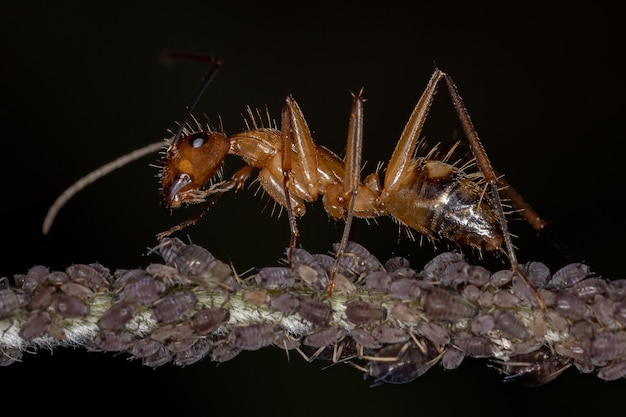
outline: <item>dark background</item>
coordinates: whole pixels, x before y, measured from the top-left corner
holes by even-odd
[[[372,172],[377,161],[387,161],[409,115],[436,64],[455,79],[492,162],[544,217],[553,222],[553,229],[572,252],[604,277],[622,278],[623,238],[626,225],[622,208],[625,147],[623,129],[624,68],[621,62],[624,42],[617,11],[597,1],[553,9],[520,2],[518,7],[443,6],[421,5],[406,9],[402,2],[387,1],[370,8],[358,2],[315,2],[316,6],[284,2],[205,2],[155,2],[141,6],[68,2],[63,5],[5,2],[0,7],[2,185],[0,225],[2,232],[1,275],[12,276],[38,264],[61,269],[73,263],[98,261],[112,269],[144,266],[152,260],[143,255],[155,242],[155,235],[191,215],[195,209],[168,215],[158,204],[157,155],[147,157],[108,176],[82,192],[62,210],[49,236],[41,236],[41,222],[54,199],[75,180],[115,157],[162,138],[180,120],[207,66],[185,62],[166,69],[157,59],[163,49],[219,54],[226,62],[197,109],[215,120],[220,115],[229,134],[242,129],[245,106],[267,107],[278,119],[282,97],[292,93],[303,109],[317,142],[343,153],[351,93],[366,88],[364,174]],[[183,369],[168,365],[154,370],[115,356],[69,348],[25,356],[23,361],[0,370],[3,397],[25,410],[74,410],[77,395],[99,411],[216,413],[216,407],[238,414],[311,415],[333,414],[370,415],[385,413],[506,414],[592,412],[607,413],[623,397],[625,380],[608,383],[572,369],[545,387],[531,388],[505,382],[482,362],[466,362],[457,371],[432,370],[412,383],[371,388],[360,372],[346,365],[323,369],[324,363],[309,364],[292,354],[290,363],[279,349],[250,352],[217,367],[208,360]],[[222,198],[200,223],[185,233],[240,270],[277,263],[289,238],[286,216],[271,215],[272,205],[251,190]],[[396,225],[384,218],[377,225],[355,220],[353,238],[369,247],[381,260],[396,254],[409,257],[418,268],[434,251],[398,235]],[[341,234],[341,224],[329,221],[318,201],[300,222],[301,244],[312,252],[326,252]],[[567,262],[550,243],[536,235],[525,223],[512,221],[521,261],[544,261],[554,269]],[[444,89],[440,90],[425,133],[431,142],[448,140],[459,126]],[[227,159],[227,173],[241,166],[235,157]]]

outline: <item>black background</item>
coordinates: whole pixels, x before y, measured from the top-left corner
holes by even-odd
[[[167,69],[157,61],[160,51],[170,49],[220,55],[226,62],[197,109],[215,120],[220,115],[229,134],[242,129],[245,106],[267,107],[278,119],[282,97],[292,93],[303,109],[317,142],[343,153],[351,93],[366,88],[364,173],[372,172],[377,161],[387,161],[407,119],[436,64],[450,74],[458,86],[493,163],[546,219],[573,253],[604,277],[622,278],[624,222],[622,204],[624,167],[622,34],[617,11],[597,1],[558,9],[517,2],[518,7],[405,5],[390,1],[370,7],[358,2],[277,3],[232,1],[231,2],[155,2],[141,6],[68,2],[62,4],[3,2],[0,12],[1,94],[1,206],[2,253],[0,275],[11,276],[38,264],[61,269],[73,263],[98,261],[114,269],[144,266],[151,260],[143,255],[155,242],[155,235],[195,212],[194,208],[169,215],[158,205],[157,156],[147,157],[108,176],[82,192],[62,210],[49,236],[41,236],[41,223],[50,204],[71,183],[93,169],[126,152],[162,138],[180,120],[207,66],[184,62]],[[249,352],[219,366],[207,360],[184,369],[168,365],[154,370],[121,357],[66,348],[25,356],[23,361],[0,370],[3,398],[24,410],[78,411],[78,396],[96,411],[216,413],[216,408],[243,415],[266,411],[275,415],[371,414],[518,414],[592,411],[605,414],[621,400],[626,381],[607,382],[571,369],[555,381],[538,389],[505,382],[482,362],[466,362],[456,371],[432,370],[412,383],[371,388],[360,372],[346,365],[322,369],[326,363],[307,363],[293,354],[289,362],[279,349]],[[277,263],[289,238],[286,216],[271,215],[272,205],[251,190],[223,197],[188,235],[223,260],[232,261],[239,271]],[[352,238],[369,247],[381,260],[395,254],[409,257],[417,268],[434,253],[432,246],[409,242],[387,218],[375,224],[356,219]],[[341,233],[341,224],[329,221],[318,201],[300,222],[301,244],[312,252],[326,252]],[[522,222],[512,222],[521,261],[541,260],[558,269],[565,261],[556,250]],[[445,90],[441,89],[424,132],[431,142],[448,140],[459,127]],[[236,157],[227,159],[227,173],[241,166]]]

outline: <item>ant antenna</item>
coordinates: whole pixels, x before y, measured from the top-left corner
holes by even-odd
[[[114,160],[91,172],[77,181],[63,192],[55,201],[49,209],[43,223],[42,232],[45,236],[48,234],[57,215],[61,208],[75,195],[83,189],[97,180],[122,167],[149,154],[156,152],[164,146],[162,140],[135,150]],[[222,60],[215,56],[199,54],[178,52],[166,52],[161,53],[161,62],[170,63],[177,59],[182,59],[209,62],[211,66],[204,76],[201,83],[200,87],[195,94],[191,103],[186,106],[185,111],[185,115],[177,130],[175,135],[169,143],[170,145],[178,141],[182,134],[197,104],[222,64]]]

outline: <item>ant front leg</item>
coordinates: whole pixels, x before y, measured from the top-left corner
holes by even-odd
[[[306,201],[314,201],[319,194],[318,181],[316,147],[303,114],[298,105],[292,97],[286,97],[281,114],[282,151],[281,162],[283,180],[282,185],[291,234],[288,252],[288,263],[292,266],[293,254],[299,234],[296,219],[296,214],[292,202],[292,198],[296,198],[299,203],[303,196]],[[293,154],[292,147],[298,157],[297,169],[304,195],[296,196],[296,191],[292,197],[291,189],[295,187],[293,160]],[[302,209],[299,215],[305,214]]]
[[[444,78],[455,108],[475,159],[477,166],[483,175],[488,187],[490,187],[492,196],[502,229],[505,244],[512,270],[516,273],[533,292],[542,310],[545,310],[546,306],[540,293],[530,281],[524,272],[520,268],[510,234],[508,230],[508,225],[503,208],[498,187],[498,179],[481,142],[467,110],[459,93],[454,83],[449,75],[437,69],[434,76],[438,79]]]

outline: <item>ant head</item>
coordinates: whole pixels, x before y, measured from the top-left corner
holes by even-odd
[[[183,203],[197,202],[193,194],[212,179],[220,170],[222,163],[230,148],[230,143],[228,137],[222,133],[203,131],[181,136],[170,145],[164,159],[164,167],[162,173],[162,191],[161,196],[163,206],[168,209],[179,207]]]

